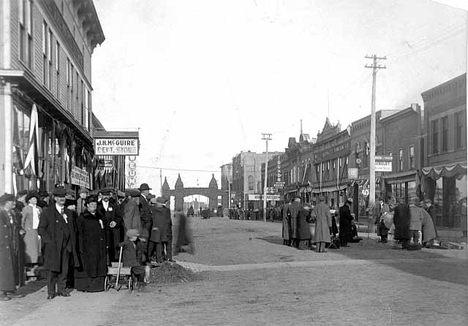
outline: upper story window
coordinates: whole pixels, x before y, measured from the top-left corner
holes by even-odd
[[[448,117],[443,117],[442,119],[441,117],[442,141],[442,146],[441,150],[443,151],[447,151],[448,149]]]
[[[60,99],[60,46],[58,42],[56,42],[55,53],[55,64],[56,82],[56,94],[58,99]]]
[[[249,191],[253,191],[254,189],[254,179],[252,175],[249,175],[248,178],[248,189]]]
[[[369,159],[369,144],[366,142],[364,142],[364,148],[363,163],[363,167],[366,168],[368,167]]]
[[[431,122],[431,130],[432,148],[432,153],[434,154],[438,153],[438,141],[439,135],[438,124],[438,120],[434,120],[432,121]]]
[[[464,111],[460,111],[462,112],[457,112],[455,115],[455,148],[461,148],[463,147],[466,140],[465,139],[466,134],[465,133],[464,123],[466,122],[465,120]]]
[[[19,36],[20,37],[19,44],[19,56],[21,61],[26,64],[28,68],[32,69],[33,65],[33,32],[32,28],[33,24],[33,17],[32,12],[33,8],[31,0],[18,0],[19,12],[19,27],[20,31]]]
[[[398,156],[399,162],[399,171],[403,171],[404,166],[403,165],[403,151],[401,148],[399,151],[399,158]]]
[[[414,169],[415,167],[415,159],[414,150],[414,146],[410,146],[409,149],[409,153],[408,151],[409,157],[409,169]]]

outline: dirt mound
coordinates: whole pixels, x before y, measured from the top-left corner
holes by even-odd
[[[198,279],[193,272],[190,271],[175,263],[165,262],[151,269],[150,283],[177,283],[181,282],[183,283],[193,281]]]

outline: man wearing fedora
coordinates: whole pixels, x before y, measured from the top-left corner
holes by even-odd
[[[129,200],[125,205],[123,210],[123,214],[124,230],[125,232],[130,229],[136,229],[141,231],[141,220],[139,207],[140,193],[137,189],[132,189],[128,191],[129,196]]]
[[[151,230],[151,226],[152,222],[151,215],[149,200],[148,196],[150,195],[149,191],[152,190],[147,183],[142,183],[139,188],[140,194],[140,198],[139,203],[141,223],[141,228],[147,230],[148,234],[150,234]],[[148,247],[146,248],[145,253],[146,255]]]
[[[56,296],[70,296],[66,291],[66,283],[69,266],[69,262],[72,257],[75,268],[79,266],[78,257],[76,251],[76,246],[75,223],[72,212],[64,207],[65,202],[66,190],[62,187],[56,187],[53,192],[55,204],[44,209],[41,215],[38,228],[38,232],[44,245],[44,268],[47,273],[48,300],[52,299]]]

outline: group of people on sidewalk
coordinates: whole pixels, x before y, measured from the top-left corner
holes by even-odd
[[[388,240],[388,234],[393,232],[393,239],[401,243],[402,249],[417,250],[423,247],[430,247],[438,235],[435,225],[435,216],[434,207],[429,199],[422,201],[416,196],[412,197],[409,206],[402,197],[396,202],[392,199],[389,204],[384,198],[379,198],[374,212],[377,235],[380,236],[380,242],[386,243]]]
[[[40,196],[34,192],[24,193],[24,207],[18,206],[18,196],[7,194],[0,196],[0,300],[8,300],[17,296],[16,292],[17,286],[23,285],[19,279],[24,273],[24,266],[43,265],[47,277],[48,299],[52,299],[57,296],[69,296],[70,288],[87,292],[103,291],[107,268],[113,262],[118,262],[121,258],[125,267],[131,267],[140,289],[149,281],[149,265],[165,262],[173,262],[172,255],[181,251],[183,245],[191,245],[192,241],[186,222],[186,217],[181,210],[175,213],[178,229],[173,244],[173,227],[170,208],[166,207],[167,198],[152,196],[148,184],[144,183],[137,189],[133,189],[121,194],[113,188],[104,188],[90,195],[86,189],[80,189],[78,201],[69,197],[69,192],[63,187],[56,187],[53,192],[53,200],[44,203],[39,207]]]
[[[326,252],[326,249],[332,245],[335,247],[344,246],[348,246],[348,242],[358,242],[363,239],[358,237],[356,227],[353,222],[354,218],[354,214],[349,210],[353,200],[349,197],[339,211],[339,230],[338,228],[334,214],[331,213],[328,206],[325,202],[325,198],[321,196],[318,199],[318,203],[314,206],[308,203],[301,205],[301,197],[297,196],[291,203],[286,202],[281,209],[281,213],[283,218],[282,231],[283,244],[292,247],[299,248],[301,242],[306,242],[309,249],[319,252]]]

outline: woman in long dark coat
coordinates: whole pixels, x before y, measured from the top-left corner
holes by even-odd
[[[80,268],[75,271],[75,289],[79,291],[91,292],[104,291],[104,282],[107,271],[106,233],[103,218],[97,211],[97,196],[89,196],[87,199],[87,210],[81,214],[77,221],[77,230],[79,257],[81,264]]]
[[[394,212],[394,217],[393,222],[395,226],[394,235],[394,239],[400,241],[402,245],[402,249],[407,249],[409,242],[411,238],[410,229],[410,224],[411,218],[409,206],[405,203],[403,199],[400,199],[399,204],[395,207]]]
[[[311,236],[311,234],[309,228],[309,223],[311,212],[311,207],[309,204],[305,204],[303,208],[299,213],[298,218],[298,240],[301,241],[307,241],[308,245],[310,244]]]

